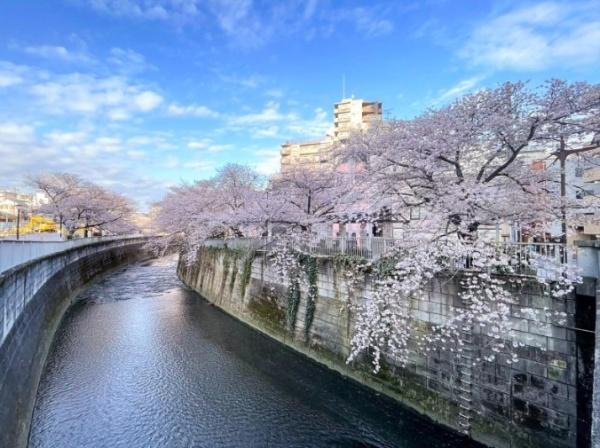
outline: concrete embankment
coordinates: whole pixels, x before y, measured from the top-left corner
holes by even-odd
[[[463,392],[467,380],[451,353],[439,351],[427,355],[414,351],[409,366],[402,367],[392,359],[386,358],[382,370],[375,375],[366,360],[345,364],[350,348],[354,318],[345,303],[346,290],[343,260],[328,258],[309,259],[306,263],[306,280],[300,283],[299,294],[278,276],[264,253],[245,253],[227,248],[205,247],[200,250],[197,262],[190,266],[180,261],[178,274],[182,281],[209,301],[233,316],[289,346],[359,382],[402,402],[446,426],[460,430]],[[506,362],[507,355],[501,355],[493,362],[482,361],[468,373],[471,421],[470,436],[481,442],[495,447],[567,447],[582,446],[589,434],[589,418],[578,405],[578,401],[592,399],[581,383],[589,380],[593,366],[577,366],[578,338],[574,330],[546,323],[532,322],[518,316],[513,317],[519,322],[517,333],[526,346],[518,349],[519,361],[511,365]],[[445,319],[457,303],[459,283],[456,279],[436,279],[429,286],[422,299],[416,299],[411,308],[424,327]],[[541,285],[532,279],[514,294],[521,305],[541,310],[549,309],[567,312],[572,325],[577,301],[596,299],[573,295],[557,300],[543,294]],[[356,291],[354,300],[362,300],[371,293],[368,278]],[[487,341],[483,335],[475,333],[473,337],[474,351],[483,350]]]
[[[139,237],[101,242],[74,248],[25,263],[0,274],[0,447],[26,447],[31,416],[42,369],[56,330],[65,312],[80,289],[101,274],[127,263],[149,257],[149,253],[143,248],[147,238]]]

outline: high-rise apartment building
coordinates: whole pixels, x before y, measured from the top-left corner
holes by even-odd
[[[332,131],[322,140],[297,143],[284,143],[281,148],[281,172],[285,173],[297,167],[313,169],[328,167],[332,164],[332,151],[334,144],[348,138],[352,132],[367,130],[374,122],[382,120],[382,102],[371,102],[352,98],[342,100],[334,105],[334,123]]]
[[[334,126],[333,137],[337,140],[343,140],[349,137],[351,132],[359,130],[365,131],[373,122],[382,120],[382,103],[378,102],[368,102],[361,99],[344,99],[334,105]]]

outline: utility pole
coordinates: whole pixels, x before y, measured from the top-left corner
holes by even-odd
[[[580,148],[566,149],[566,145],[563,137],[561,135],[559,149],[551,154],[558,159],[560,166],[560,185],[561,207],[561,242],[566,245],[567,241],[567,226],[566,201],[566,162],[568,157],[575,154],[579,154],[595,150],[600,148],[600,134],[597,133],[593,138],[591,144]]]
[[[21,207],[17,206],[17,211],[16,230],[16,239],[19,240],[20,234],[19,227],[20,229],[20,208]]]

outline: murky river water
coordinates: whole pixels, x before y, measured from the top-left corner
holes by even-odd
[[[220,311],[183,286],[176,278],[174,258],[165,258],[147,263],[134,265],[108,276],[81,294],[81,301],[70,309],[59,329],[39,387],[30,436],[29,447],[128,447],[412,447],[468,447],[466,440],[444,430],[389,400],[353,383],[258,333]]]

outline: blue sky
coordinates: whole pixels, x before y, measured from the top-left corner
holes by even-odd
[[[278,168],[280,143],[322,136],[331,124],[333,103],[342,97],[342,76],[346,77],[346,92],[365,99],[382,101],[387,117],[411,117],[430,107],[440,106],[465,93],[508,80],[529,80],[533,85],[553,77],[594,82],[600,81],[600,1],[529,2],[525,1],[363,1],[289,0],[285,1],[221,0],[4,0],[0,5],[0,187],[20,187],[26,175],[48,170],[72,172],[132,196],[144,207],[161,196],[171,184],[212,176],[215,168],[229,161],[247,163],[268,174]]]

